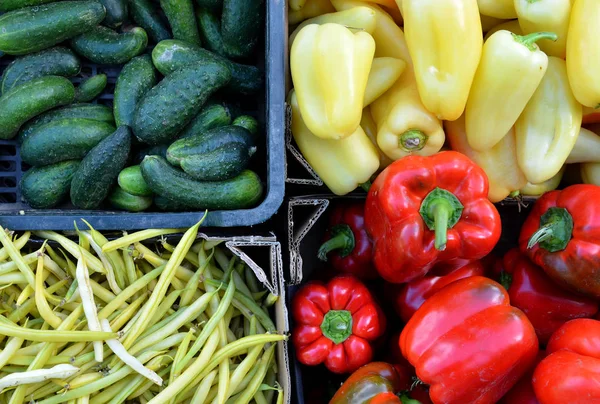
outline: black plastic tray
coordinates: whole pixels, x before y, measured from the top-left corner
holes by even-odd
[[[285,2],[266,0],[266,9],[264,54],[256,59],[264,58],[265,83],[264,102],[254,103],[265,132],[264,153],[258,153],[254,158],[253,166],[259,174],[265,185],[265,195],[260,205],[251,209],[220,211],[210,211],[202,227],[230,227],[251,226],[265,222],[275,214],[283,202],[285,183],[285,67],[287,28],[287,12]],[[204,212],[187,212],[177,213],[148,211],[137,213],[109,210],[98,210],[90,211],[80,210],[68,205],[54,209],[42,210],[33,209],[23,202],[18,184],[22,175],[29,167],[20,160],[19,145],[13,140],[0,140],[0,225],[15,230],[72,230],[74,221],[83,226],[82,217],[99,230],[126,230],[148,228],[179,228],[188,227],[196,223]],[[100,96],[97,103],[112,104],[112,91],[120,68],[101,66],[83,62],[82,74],[89,76],[98,73],[105,73],[108,77],[107,93]],[[0,74],[12,59],[4,56],[0,61]],[[259,64],[263,65],[263,60],[259,60]]]

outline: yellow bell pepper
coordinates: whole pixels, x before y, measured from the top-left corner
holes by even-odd
[[[375,122],[370,111],[369,107],[363,108],[363,113],[361,121],[361,126],[365,133],[371,141],[377,150],[379,157],[380,164],[378,169],[382,170],[383,169],[393,162],[393,161],[384,154],[381,150],[377,144],[377,127]]]
[[[455,120],[461,116],[464,111],[471,86],[480,59],[483,42],[482,28],[476,0],[403,0],[405,31],[406,39],[413,63],[419,93],[424,106],[441,120]]]
[[[288,22],[291,26],[297,24],[307,19],[315,17],[324,14],[334,12],[335,10],[329,0],[301,0],[295,3],[294,0],[290,2],[290,9],[288,13]],[[292,6],[299,7],[301,3],[301,7],[297,9],[292,8]]]
[[[482,32],[486,33],[495,27],[506,22],[506,20],[500,19],[494,17],[486,16],[482,14],[480,14],[480,19],[482,27]]]
[[[556,56],[564,59],[566,54],[566,47],[572,0],[539,0],[535,1],[527,0],[515,0],[514,4],[517,13],[520,26],[525,34],[544,31],[555,32],[558,37],[556,41],[552,41],[547,39],[543,39],[538,42],[540,49],[550,56]]]
[[[512,19],[517,18],[517,14],[515,9],[513,0],[477,0],[479,11],[481,14],[501,19]]]
[[[598,73],[600,69],[600,17],[600,0],[575,0],[572,8],[567,39],[567,67],[571,86],[577,100],[585,106],[595,108],[600,107],[600,80],[598,80]]]
[[[366,107],[387,91],[399,78],[405,69],[407,64],[402,60],[388,57],[374,58],[373,60],[368,79],[364,98],[363,107]]]
[[[346,26],[347,27],[351,27],[351,30],[359,30],[372,34],[376,26],[376,13],[372,9],[365,7],[357,7],[352,9],[325,14],[303,21],[293,32],[290,36],[288,43],[290,48],[301,29],[310,24],[317,24],[321,25],[327,23],[334,23]]]
[[[495,26],[488,31],[484,37],[484,42],[487,41],[490,36],[499,31],[502,30],[508,31],[517,35],[523,35],[523,33],[518,21],[519,20],[508,20],[510,21],[503,22]]]
[[[567,164],[578,163],[585,163],[600,162],[600,137],[594,132],[585,128],[581,128],[577,140],[566,161]]]
[[[581,175],[582,179],[585,184],[591,184],[595,185],[600,186],[600,163],[584,163],[580,165]]]
[[[310,165],[332,192],[338,195],[344,195],[354,190],[361,184],[369,181],[371,177],[379,168],[379,157],[376,149],[369,139],[360,125],[356,129],[354,133],[344,139],[338,140],[325,139],[315,136],[304,123],[294,89],[288,96],[288,102],[292,108],[292,119],[291,128],[294,139],[301,153]]]
[[[563,166],[555,175],[543,183],[537,184],[527,183],[520,191],[520,195],[525,196],[537,197],[547,192],[557,189],[563,177],[566,167],[567,166]]]
[[[548,56],[541,51],[534,42],[540,39],[557,37],[551,33],[537,33],[524,36],[519,36],[506,31],[498,31],[485,42],[480,63],[476,73],[466,107],[466,127],[469,144],[474,150],[481,151],[489,149],[499,142],[515,123],[544,76],[548,62]]]
[[[568,79],[565,60],[555,57],[549,57],[547,70],[540,84],[524,110],[515,125],[517,152],[517,160],[529,182],[536,184],[545,182],[556,175],[564,164],[575,144],[582,123],[582,107],[573,96]]]
[[[310,24],[304,27],[297,35],[291,50],[290,64],[292,78],[304,122],[313,134],[324,139],[341,139],[353,134],[360,123],[366,87],[375,49],[375,43],[372,36],[365,32],[352,33],[348,28],[337,24],[328,23],[323,25]]]
[[[474,150],[469,144],[465,127],[465,120],[464,115],[455,121],[445,121],[444,126],[452,149],[466,155],[485,171],[488,177],[489,183],[489,187],[488,199],[493,202],[498,202],[509,196],[515,196],[527,183],[527,179],[517,164],[515,135],[513,128],[510,128],[507,134],[492,148],[482,152]]]

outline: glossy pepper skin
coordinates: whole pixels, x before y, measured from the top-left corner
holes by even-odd
[[[329,262],[336,271],[351,274],[362,280],[374,279],[379,276],[372,263],[372,242],[365,229],[364,216],[364,202],[353,202],[337,206],[330,216],[329,228],[326,234],[326,242],[319,247],[318,255],[319,259]]]
[[[600,322],[592,319],[577,319],[565,323],[552,337],[547,348],[549,354],[536,368],[533,375],[533,385],[536,396],[541,404],[557,404],[561,403],[586,404],[600,403]]]
[[[537,201],[522,228],[519,240],[521,251],[528,255],[532,261],[543,269],[558,284],[579,294],[593,298],[600,298],[600,252],[598,219],[600,215],[600,187],[587,184],[576,184],[568,187],[561,191],[552,191],[545,194]]]
[[[516,11],[514,7],[514,0],[477,0],[478,5],[480,13],[484,15],[502,19],[512,19],[517,18]]]
[[[304,27],[298,33],[291,48],[290,57],[290,68],[300,110],[307,127],[315,136],[325,139],[343,139],[353,134],[360,123],[366,86],[375,50],[375,41],[371,35],[361,31],[354,33],[349,29],[339,24],[328,23],[321,25],[311,24]]]
[[[363,108],[369,105],[392,87],[392,86],[398,79],[406,68],[407,63],[401,59],[399,59],[388,57],[378,57],[373,60],[367,83],[363,104]]]
[[[298,291],[292,301],[292,313],[295,324],[292,337],[298,360],[305,365],[317,365],[323,363],[333,373],[349,373],[370,362],[373,355],[371,343],[385,332],[385,318],[366,287],[355,277],[348,275],[342,275],[334,278],[325,285],[319,282],[309,282]]]
[[[456,120],[464,111],[471,86],[481,55],[483,40],[481,22],[476,0],[403,0],[404,25],[407,43],[412,57],[419,94],[424,106],[442,120]]]
[[[493,204],[487,199],[488,189],[487,178],[482,170],[464,155],[453,151],[445,151],[429,157],[411,156],[396,161],[385,169],[377,178],[369,190],[365,210],[366,227],[374,242],[374,263],[381,276],[389,282],[396,283],[408,282],[424,275],[437,263],[461,258],[472,260],[479,259],[488,254],[499,240],[501,228],[499,215]]]
[[[524,187],[520,189],[519,193],[523,196],[531,196],[538,197],[542,195],[547,192],[557,189],[561,181],[566,170],[566,166],[563,166],[559,172],[554,176],[548,180],[542,183],[534,184],[528,182]]]
[[[415,366],[418,378],[430,386],[429,394],[434,403],[457,404],[461,403],[484,404],[496,403],[522,376],[530,367],[538,352],[538,341],[531,323],[519,309],[510,306],[508,294],[501,285],[487,278],[474,276],[451,283],[427,300],[414,315],[402,331],[399,343],[404,357]]]
[[[532,379],[534,370],[537,366],[547,355],[546,351],[540,350],[534,362],[528,371],[498,403],[499,404],[539,404],[533,388]]]
[[[594,131],[581,127],[574,146],[566,161],[567,164],[580,163],[600,162],[600,138],[597,134],[599,128],[594,128]]]
[[[549,278],[542,269],[531,262],[519,249],[515,248],[511,250],[504,256],[500,281],[507,290],[510,298],[511,304],[524,312],[534,327],[540,343],[545,345],[555,331],[568,321],[578,318],[593,317],[598,311],[598,304],[595,300],[583,297],[564,290]]]

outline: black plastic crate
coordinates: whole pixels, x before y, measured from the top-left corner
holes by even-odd
[[[260,176],[265,186],[264,197],[258,206],[250,209],[211,211],[203,223],[204,227],[227,227],[250,226],[265,222],[275,214],[283,202],[285,183],[285,75],[287,26],[286,21],[286,3],[266,0],[265,38],[264,47],[258,47],[256,60],[258,65],[263,68],[265,77],[265,91],[257,95],[257,99],[249,100],[241,105],[242,110],[256,116],[261,124],[265,137],[250,165]],[[39,230],[43,229],[62,230],[72,230],[74,221],[83,226],[82,217],[99,230],[125,230],[147,228],[178,228],[189,227],[198,221],[204,212],[172,212],[150,211],[135,213],[113,210],[80,210],[67,203],[54,209],[33,210],[24,202],[18,185],[24,172],[29,168],[20,158],[19,145],[13,140],[0,140],[0,225],[15,230]],[[82,58],[82,76],[89,76],[104,72],[108,78],[107,90],[94,102],[112,106],[114,84],[120,71],[119,67],[97,65],[88,63]],[[0,74],[12,59],[6,56],[0,59]],[[73,78],[74,83],[81,82],[81,77]]]

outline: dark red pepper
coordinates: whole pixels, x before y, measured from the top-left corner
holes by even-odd
[[[330,262],[333,268],[340,272],[352,274],[363,280],[377,279],[378,274],[372,263],[372,242],[365,229],[364,216],[364,202],[352,202],[337,206],[333,211],[330,217],[329,229],[326,234],[326,241],[320,248],[318,252],[319,259]]]
[[[536,359],[530,369],[517,383],[497,404],[539,404],[534,391],[532,381],[533,373],[536,367],[547,354],[544,350],[540,350]]]

